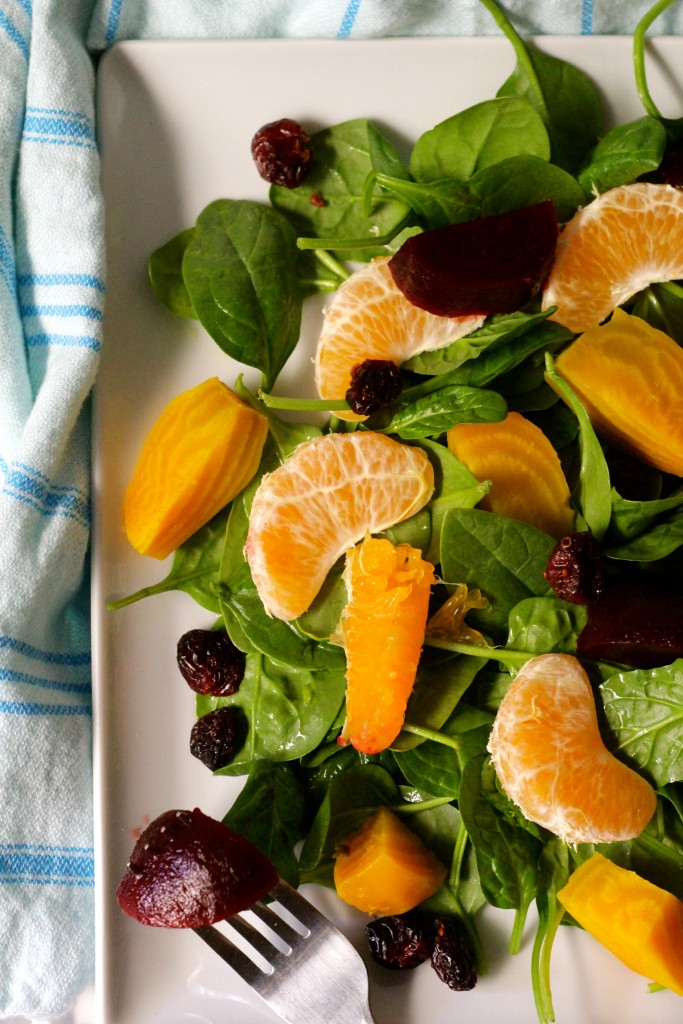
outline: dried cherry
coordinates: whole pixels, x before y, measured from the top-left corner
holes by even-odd
[[[604,592],[606,585],[606,559],[598,542],[587,531],[564,536],[554,548],[543,575],[559,598],[575,604],[587,604],[596,599]]]
[[[413,913],[380,917],[365,926],[371,955],[374,961],[384,967],[393,970],[406,970],[414,968],[431,957],[434,943],[434,926],[432,920]]]
[[[197,720],[192,727],[190,739],[190,752],[214,773],[227,765],[244,739],[244,724],[243,713],[235,706],[226,705],[214,709]]]
[[[235,693],[238,689],[244,675],[246,660],[245,655],[236,647],[225,633],[213,630],[193,629],[183,634],[177,643],[177,663],[183,677],[193,691],[203,695],[225,696]]]
[[[350,386],[345,396],[352,411],[360,415],[368,415],[392,404],[401,391],[401,374],[399,366],[391,360],[367,359],[352,368]]]
[[[251,154],[261,177],[270,183],[292,189],[301,185],[309,173],[312,153],[309,143],[310,139],[299,123],[289,118],[284,118],[262,126],[255,134],[251,143]]]
[[[470,940],[462,923],[455,917],[435,918],[435,940],[431,960],[432,966],[440,979],[454,991],[467,991],[475,987],[477,980],[477,972]]]

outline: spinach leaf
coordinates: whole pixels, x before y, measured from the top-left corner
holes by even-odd
[[[655,522],[659,517],[669,512],[678,510],[683,504],[683,488],[679,488],[666,498],[660,498],[640,501],[625,499],[613,488],[612,493],[612,512],[608,537],[611,542],[627,542],[645,533]]]
[[[576,649],[576,641],[587,620],[587,612],[585,606],[572,604],[554,596],[526,598],[510,610],[507,647],[535,654],[540,654],[553,652],[574,653]]]
[[[429,182],[415,182],[378,173],[375,177],[375,183],[411,208],[426,228],[432,229],[476,218],[479,214],[479,204],[473,198],[467,185],[456,179],[446,179]]]
[[[495,906],[519,911],[512,942],[518,942],[527,910],[539,890],[538,861],[543,847],[540,841],[500,812],[490,799],[498,796],[494,769],[488,757],[482,754],[471,759],[464,767],[460,788],[459,807],[466,828],[475,849],[481,885],[488,902]]]
[[[596,436],[589,418],[582,404],[569,384],[556,372],[551,355],[546,354],[546,379],[575,414],[579,427],[579,442],[581,453],[581,463],[579,475],[578,488],[575,495],[579,508],[589,530],[598,541],[602,540],[608,528],[612,507],[609,471],[603,450]]]
[[[187,228],[151,253],[148,264],[148,271],[151,285],[157,297],[167,309],[176,315],[191,319],[197,319],[182,273],[182,261],[188,245],[194,234],[194,228]]]
[[[175,590],[187,592],[202,608],[220,614],[220,603],[218,595],[219,568],[225,544],[226,527],[232,506],[227,506],[197,531],[175,551],[170,572],[162,581],[145,587],[108,605],[109,610],[116,610],[149,596]]]
[[[316,748],[326,735],[342,704],[346,685],[344,672],[339,669],[315,671],[279,664],[259,653],[247,655],[245,675],[238,691],[227,697],[198,696],[197,713],[200,718],[215,708],[226,705],[241,708],[248,720],[248,731],[243,745],[236,753],[231,763],[216,773],[230,776],[244,774],[254,762],[261,760],[280,762],[294,760]]]
[[[298,862],[294,854],[294,848],[302,835],[301,829],[304,816],[304,795],[302,787],[291,767],[286,764],[276,764],[269,761],[259,761],[252,765],[245,785],[223,820],[226,825],[252,842],[273,862],[279,874],[294,886],[298,886],[299,876]]]
[[[220,199],[209,204],[201,213],[184,255],[182,267],[185,284],[198,319],[220,348],[237,361],[258,368],[263,373],[265,389],[269,391],[298,341],[300,329],[302,298],[296,267],[296,233],[284,216],[269,207],[255,202]]]
[[[508,408],[503,397],[496,392],[458,385],[451,385],[420,398],[396,412],[382,432],[396,434],[405,440],[438,436],[454,425],[460,423],[480,423],[497,422],[505,418]]]
[[[678,511],[660,523],[656,524],[639,536],[613,547],[608,548],[607,552],[610,558],[629,561],[646,562],[662,559],[676,551],[683,543],[683,511]]]
[[[647,115],[632,122],[615,126],[602,137],[586,159],[578,175],[578,180],[588,194],[599,194],[618,186],[632,183],[641,176],[658,168],[663,156],[667,138],[666,130],[660,121]]]
[[[670,782],[683,780],[683,660],[678,659],[671,665],[653,669],[617,673],[601,684],[600,691],[607,720],[618,742],[618,749],[649,774],[658,787]]]
[[[478,482],[467,467],[461,462],[442,444],[425,439],[416,443],[428,454],[434,470],[435,485],[433,494],[428,506],[430,521],[430,535],[429,544],[425,551],[425,558],[433,564],[440,562],[441,534],[444,518],[449,508],[474,508],[491,487],[487,481]]]
[[[340,842],[361,826],[366,819],[380,807],[400,803],[400,791],[388,771],[377,765],[362,765],[342,773],[333,778],[327,794],[318,810],[304,843],[299,860],[299,864],[302,881],[311,881],[332,885],[333,855]]]
[[[433,797],[446,797],[453,800],[458,798],[462,767],[476,753],[484,753],[493,717],[483,710],[459,704],[454,713],[440,731],[451,740],[458,741],[452,744],[428,739],[414,747],[393,748],[395,761],[409,783]]]
[[[511,157],[476,173],[468,183],[469,194],[479,207],[479,216],[484,217],[503,213],[549,200],[553,202],[558,221],[564,222],[570,219],[578,209],[586,203],[588,198],[585,191],[572,175],[562,168],[531,155],[521,155]]]
[[[553,539],[532,526],[478,509],[453,509],[447,513],[443,525],[441,543],[441,559],[442,573],[446,582],[465,583],[471,588],[479,588],[489,601],[489,606],[481,611],[474,610],[469,613],[471,624],[486,633],[500,635],[506,632],[510,610],[524,598],[547,595],[553,592],[542,575],[555,543]]]
[[[296,628],[306,636],[319,641],[328,641],[339,625],[342,613],[347,601],[347,591],[342,575],[343,566],[340,562],[328,574],[318,594],[306,612],[296,620]]]
[[[512,74],[498,91],[499,96],[517,95],[526,98],[538,110],[550,137],[552,162],[569,171],[573,171],[586,153],[596,142],[602,128],[603,119],[599,96],[589,78],[575,66],[539,51],[527,45],[514,28],[495,0],[480,0],[512,44],[517,57],[517,64]]]
[[[409,172],[417,181],[427,182],[450,178],[466,181],[478,170],[520,153],[530,154],[547,161],[550,156],[550,143],[543,121],[531,103],[522,98],[510,96],[483,101],[456,114],[427,131],[417,141],[409,159]]]
[[[465,656],[430,659],[425,651],[419,666],[415,684],[406,713],[406,722],[411,725],[435,731],[441,730],[456,708],[465,692],[469,689],[482,664],[481,659]],[[420,736],[402,731],[392,744],[393,753],[409,750],[425,742]]]
[[[661,282],[652,284],[638,293],[629,307],[629,312],[672,337],[679,345],[683,345],[683,288],[676,282]]]
[[[483,325],[468,335],[438,349],[421,353],[412,357],[403,364],[403,368],[423,375],[441,375],[459,367],[469,360],[477,358],[485,351],[492,347],[508,342],[525,334],[548,317],[556,307],[551,307],[535,314],[521,311],[510,314],[499,314],[489,317]]]
[[[353,239],[387,235],[398,230],[407,216],[408,208],[403,202],[383,199],[375,203],[369,219],[364,208],[364,188],[367,177],[374,171],[396,178],[406,178],[406,172],[396,151],[368,120],[359,118],[320,131],[311,136],[311,146],[315,155],[307,180],[295,190],[273,185],[270,190],[270,199],[275,209],[286,213],[296,224],[297,234],[306,234],[321,238]],[[367,260],[382,253],[382,246],[374,246],[336,253],[340,258]],[[324,201],[322,206],[311,204],[311,197],[315,193]]]

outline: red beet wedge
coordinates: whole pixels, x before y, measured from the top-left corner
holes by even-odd
[[[195,810],[169,810],[158,817],[145,829],[134,847],[129,864],[116,892],[119,904],[125,912],[143,924],[169,928],[195,928],[227,918],[247,908],[264,896],[278,881],[277,873],[271,862],[253,844],[218,821]]]
[[[390,260],[389,266],[396,285],[411,303],[433,314],[449,317],[513,312],[528,302],[540,289],[552,266],[558,235],[558,225],[553,203],[549,200],[523,209],[427,231],[409,238]]]

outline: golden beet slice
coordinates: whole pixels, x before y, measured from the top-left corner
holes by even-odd
[[[657,468],[679,476],[683,475],[683,351],[670,337],[639,318],[617,309],[608,323],[591,329],[579,337],[556,359],[556,368],[580,398],[597,433],[609,440],[618,447]]]
[[[479,507],[510,518],[528,523],[557,539],[572,531],[574,514],[569,504],[569,488],[558,457],[549,440],[537,426],[517,412],[511,412],[500,422],[488,424],[460,424],[451,428],[447,435],[448,448],[480,481],[491,480],[491,487]]]

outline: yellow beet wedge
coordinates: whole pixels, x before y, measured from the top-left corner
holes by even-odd
[[[671,894],[634,873],[615,864],[596,852],[574,872],[565,887],[558,892],[558,900],[576,921],[632,970],[683,996],[683,903]]]
[[[448,447],[479,481],[491,480],[490,490],[479,506],[506,517],[528,523],[557,539],[572,531],[574,514],[569,504],[570,492],[559,458],[549,440],[537,426],[517,412],[511,412],[501,422],[481,424],[458,424],[447,432]]]
[[[347,837],[336,853],[334,872],[334,881],[337,894],[342,900],[371,915],[391,915],[405,913],[437,891],[445,879],[447,870],[408,827],[388,808],[380,808],[355,832]]]
[[[434,567],[422,558],[421,551],[406,544],[395,546],[388,540],[367,536],[362,543],[347,553],[344,575],[348,598],[341,622],[341,633],[346,653],[347,667],[346,721],[341,738],[360,752],[368,754],[377,753],[389,746],[400,731],[405,717],[407,703],[413,688],[425,634],[431,586],[434,581]]]
[[[124,498],[124,518],[126,535],[132,546],[141,553],[163,560],[226,505],[247,485],[257,470],[268,429],[267,420],[244,402],[216,377],[178,395],[165,407],[145,440]]]
[[[596,431],[619,447],[657,468],[679,476],[683,475],[683,351],[670,337],[639,318],[617,309],[609,322],[585,332],[556,359],[556,369],[571,386],[581,400]]]

